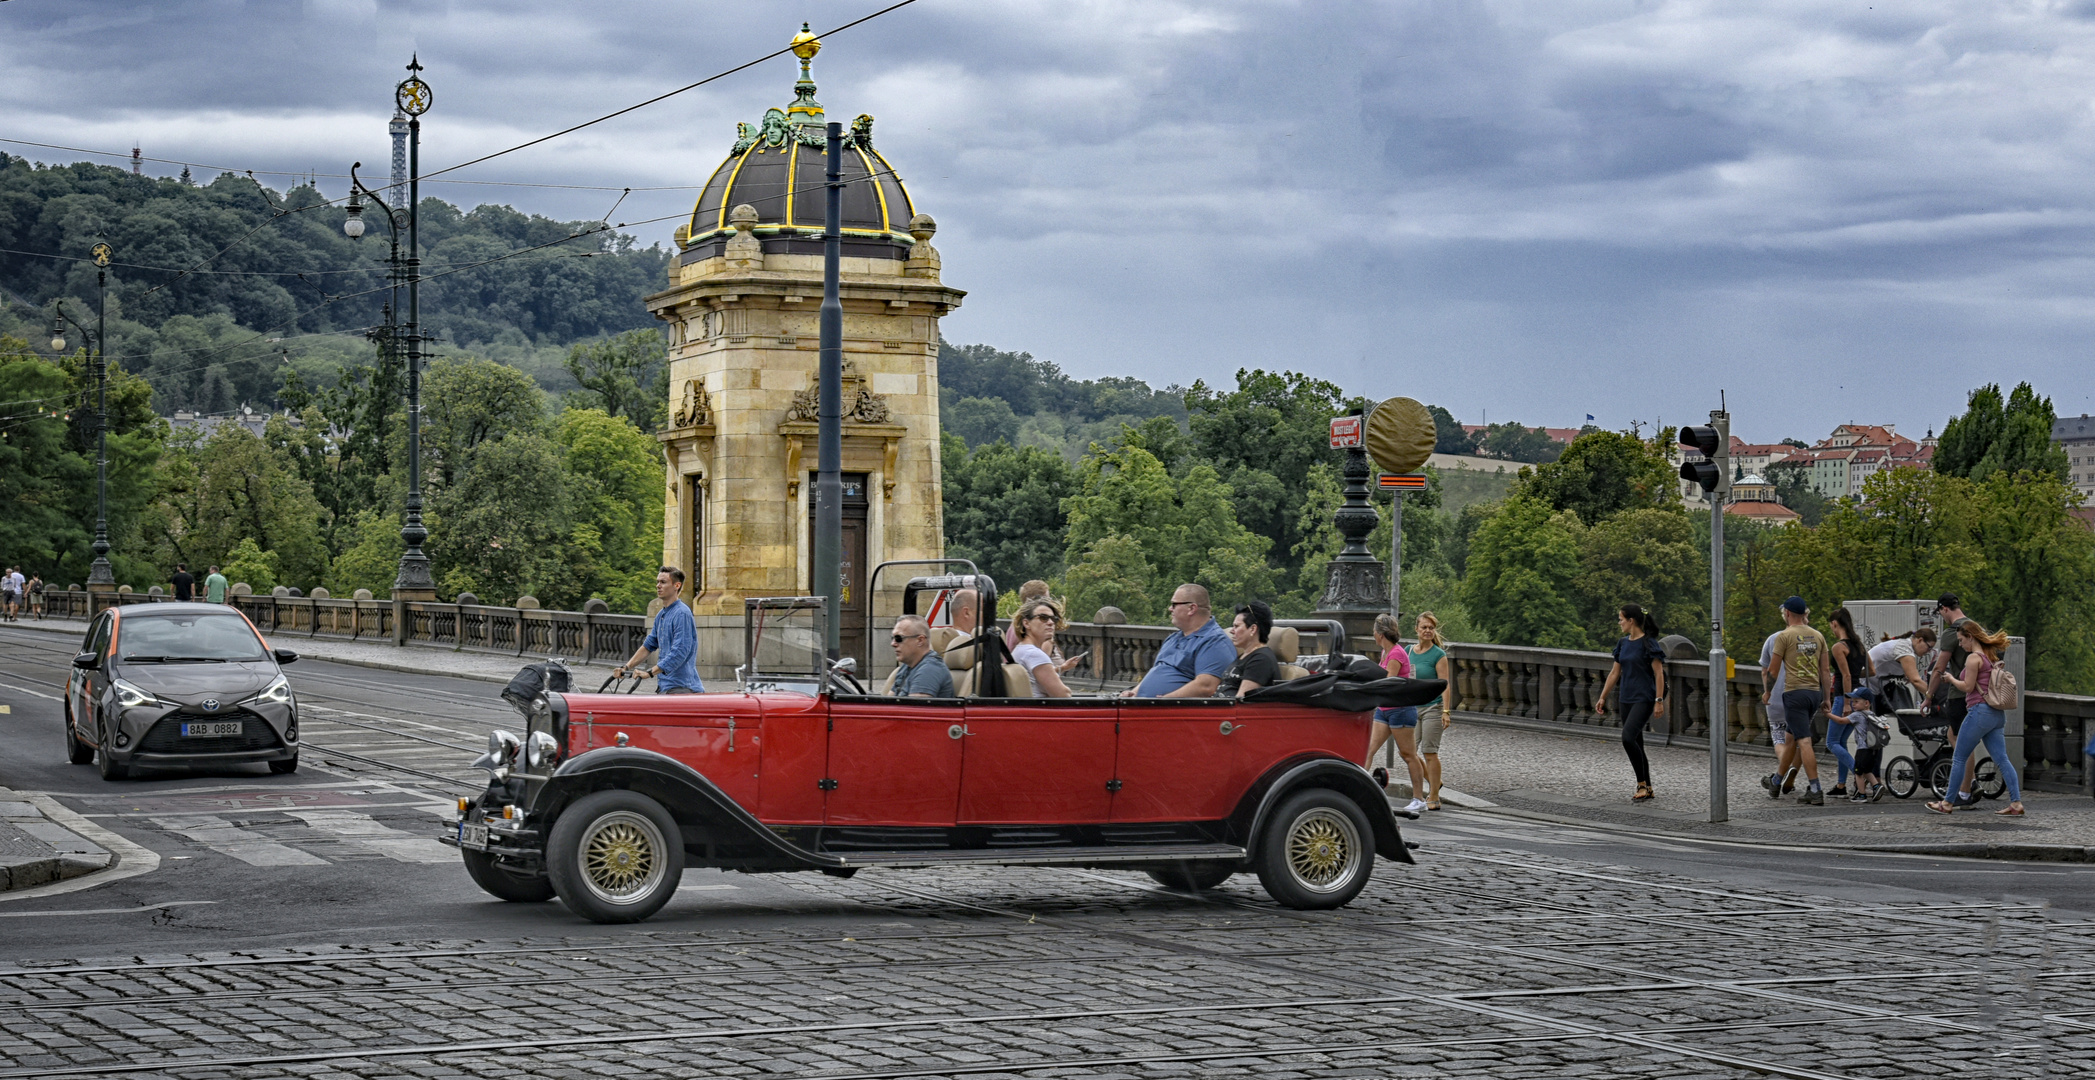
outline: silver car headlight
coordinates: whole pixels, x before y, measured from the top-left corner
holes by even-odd
[[[508,770],[518,760],[523,748],[522,741],[515,735],[505,730],[497,729],[489,733],[488,752],[473,762],[474,767],[486,769],[498,779],[506,778]]]
[[[247,703],[264,704],[290,704],[293,700],[292,692],[286,676],[280,674],[271,684],[258,694],[249,699]]]
[[[529,767],[534,770],[543,770],[558,760],[558,743],[549,732],[537,731],[530,734],[527,745],[526,758]]]
[[[161,704],[154,695],[120,678],[111,679],[110,686],[117,694],[119,705],[124,708],[154,707]]]

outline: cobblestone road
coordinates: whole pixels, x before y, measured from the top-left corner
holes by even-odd
[[[1275,909],[1247,877],[1201,898],[1161,891],[1139,876],[1089,871],[986,869],[779,877],[807,903],[794,917],[691,934],[635,928],[621,935],[113,958],[7,970],[0,985],[0,1078],[127,1075],[168,1077],[1051,1076],[1730,1076],[2085,1075],[2095,1063],[2095,926],[2017,902],[1865,904],[1810,896],[1763,896],[1716,883],[1483,846],[1434,844],[1414,869],[1384,864],[1366,895],[1337,914]]]

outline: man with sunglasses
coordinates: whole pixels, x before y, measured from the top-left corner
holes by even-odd
[[[890,684],[892,695],[905,697],[953,698],[957,696],[950,671],[941,656],[930,647],[929,627],[923,618],[913,615],[906,615],[897,620],[890,638],[898,663]]]
[[[1177,587],[1169,606],[1169,619],[1178,631],[1159,647],[1153,667],[1134,689],[1122,695],[1152,698],[1212,698],[1238,657],[1229,637],[1212,618],[1209,593],[1204,587],[1189,583]]]

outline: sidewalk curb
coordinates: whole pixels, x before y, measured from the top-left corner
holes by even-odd
[[[144,851],[59,805],[46,794],[19,792],[0,786],[0,802],[29,806],[35,817],[10,812],[6,822],[55,851],[51,855],[29,858],[0,865],[0,901],[74,891],[103,883],[103,875],[117,866],[125,854]],[[157,856],[145,851],[144,870],[158,866]]]
[[[1760,847],[1862,852],[1927,857],[1942,857],[2031,862],[2095,863],[2095,848],[2061,844],[2038,844],[1947,842],[1908,844],[1831,844],[1803,841],[1768,841],[1652,829],[1644,829],[1553,814],[1495,806],[1482,813],[1544,823],[1570,825],[1591,830],[1654,839]]]

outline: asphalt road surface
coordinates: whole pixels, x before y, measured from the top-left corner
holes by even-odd
[[[302,661],[288,669],[302,705],[303,767],[288,777],[255,766],[204,774],[152,771],[115,784],[62,759],[58,691],[74,642],[56,635],[0,627],[0,785],[41,794],[159,858],[153,870],[54,895],[0,895],[0,1080],[12,1077],[1155,1076],[1991,1076],[2087,1075],[2095,1057],[2095,868],[1936,860],[1658,840],[1449,810],[1408,827],[1420,865],[1382,864],[1365,894],[1340,913],[1298,913],[1274,907],[1249,875],[1200,896],[1164,891],[1139,874],[1044,869],[868,871],[852,879],[691,871],[672,905],[641,926],[599,927],[548,904],[500,904],[470,884],[454,852],[433,840],[455,797],[479,787],[469,763],[491,727],[516,720],[488,683],[443,677],[437,652],[424,676]]]

